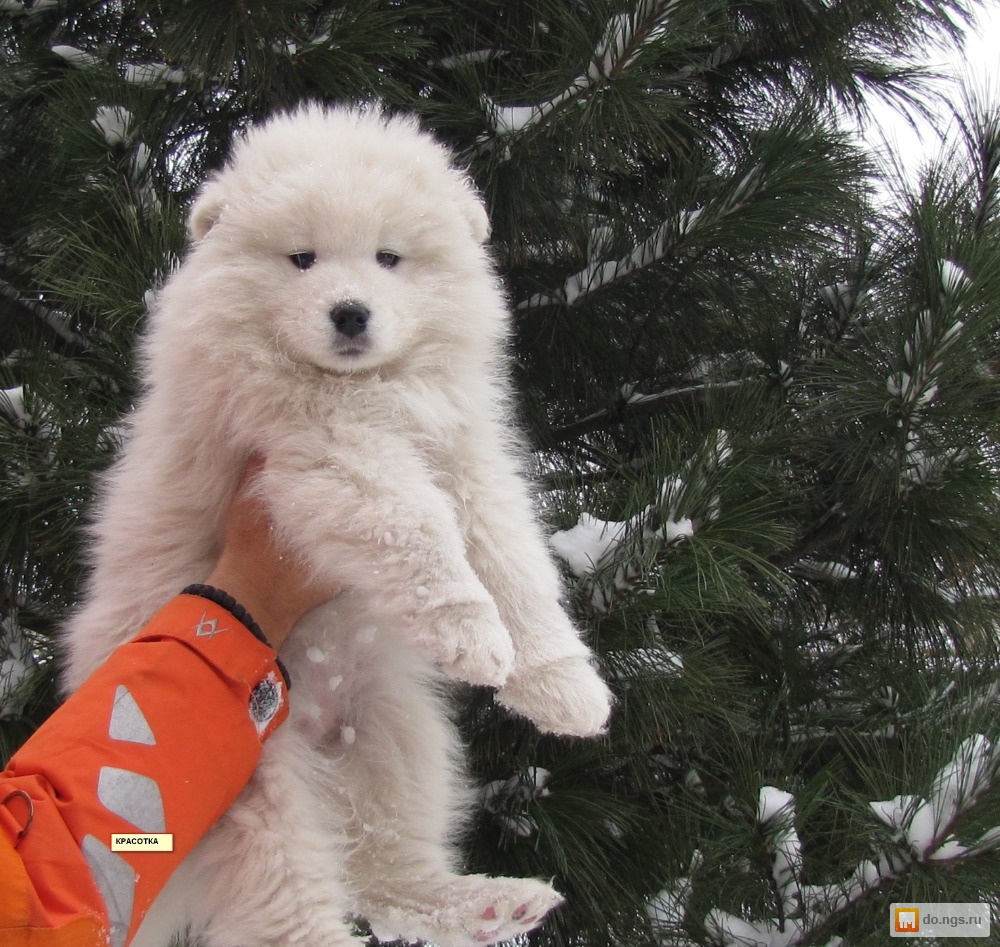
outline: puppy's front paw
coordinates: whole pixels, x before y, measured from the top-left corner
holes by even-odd
[[[451,677],[468,683],[498,687],[506,681],[514,662],[514,648],[510,636],[492,602],[468,602],[437,606],[424,612],[418,620],[422,630],[415,636],[414,643]]]
[[[504,706],[532,720],[540,730],[561,735],[586,737],[599,735],[604,732],[611,710],[612,696],[605,683],[584,657],[572,657],[534,668],[520,668],[498,692],[497,699]]]

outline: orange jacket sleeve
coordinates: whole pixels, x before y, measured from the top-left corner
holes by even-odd
[[[236,797],[256,767],[263,742],[288,715],[287,677],[250,618],[223,595],[199,587],[199,594],[182,594],[162,609],[135,639],[119,648],[36,732],[12,758],[0,778],[0,943],[5,947],[122,947],[130,941],[147,909],[177,866]],[[140,833],[172,834],[173,851],[113,850],[113,836]]]

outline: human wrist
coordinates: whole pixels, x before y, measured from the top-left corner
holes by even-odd
[[[271,646],[277,651],[282,647],[299,616],[282,607],[284,599],[279,590],[263,587],[264,583],[258,580],[260,570],[254,568],[251,562],[230,562],[228,557],[224,556],[205,580],[206,584],[225,591],[237,601],[255,618]]]
[[[253,584],[246,581],[239,575],[232,575],[222,570],[214,570],[198,588],[214,590],[220,594],[220,599],[226,599],[234,604],[236,608],[229,608],[224,600],[214,599],[211,593],[207,596],[229,610],[257,636],[274,650],[279,651],[290,633],[296,619],[282,614],[281,610],[273,608],[274,595],[260,593]],[[250,619],[251,625],[244,621],[242,615]]]

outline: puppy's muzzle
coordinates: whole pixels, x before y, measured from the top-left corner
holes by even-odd
[[[349,339],[354,339],[365,332],[371,315],[368,308],[359,302],[355,301],[348,301],[335,306],[330,312],[330,316],[337,333]]]

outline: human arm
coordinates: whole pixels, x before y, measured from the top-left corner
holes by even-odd
[[[234,610],[201,595],[182,594],[166,605],[136,637],[118,649],[14,755],[0,779],[0,943],[72,947],[128,943],[147,908],[175,868],[234,799],[254,771],[264,742],[288,715],[287,681],[275,655],[299,616],[337,591],[316,586],[273,542],[268,520],[249,488],[256,467],[252,464],[227,518],[222,554],[207,581],[243,606]],[[112,836],[141,832],[172,835],[174,850],[111,850]]]

